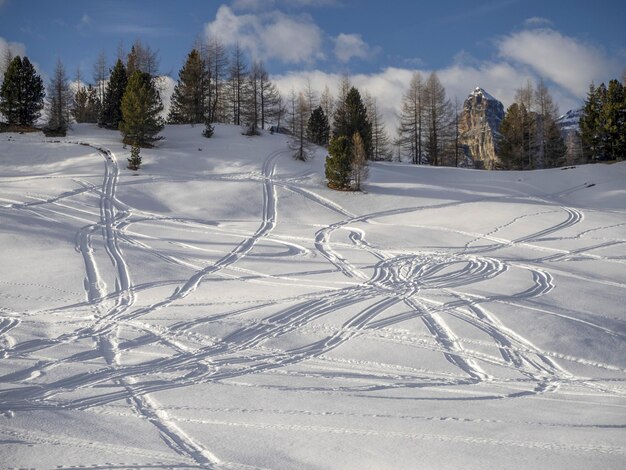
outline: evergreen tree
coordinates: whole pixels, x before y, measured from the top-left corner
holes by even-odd
[[[329,154],[326,159],[325,164],[325,175],[328,182],[328,186],[332,189],[343,190],[350,189],[352,172],[352,147],[348,138],[344,135],[334,136],[330,141],[328,150]]]
[[[524,168],[525,154],[525,143],[527,139],[525,130],[523,124],[527,119],[527,112],[524,106],[515,102],[509,106],[501,123],[499,131],[502,137],[500,143],[500,158],[504,170],[520,170]]]
[[[128,159],[128,163],[127,168],[131,170],[135,171],[139,170],[142,160],[140,154],[140,147],[132,144],[131,149],[131,155]]]
[[[179,79],[171,98],[171,105],[168,120],[169,122],[179,124],[192,124],[204,122],[206,117],[206,109],[208,101],[209,85],[209,74],[205,63],[196,49],[194,49],[188,54],[186,62],[179,73]]]
[[[64,67],[60,59],[56,66],[53,78],[51,79],[47,95],[48,99],[49,112],[49,116],[45,131],[47,135],[65,136],[70,123],[73,99]]]
[[[608,121],[612,121],[614,116],[612,106],[608,101],[608,90],[603,83],[596,88],[592,84],[585,103],[580,121],[581,133],[583,144],[583,150],[585,157],[589,160],[606,159],[610,158],[612,142],[609,133],[610,126]]]
[[[595,157],[599,149],[600,140],[597,125],[599,121],[599,117],[601,106],[594,83],[590,84],[580,120],[580,127],[583,152],[583,157],[588,161]]]
[[[535,157],[536,167],[541,168],[548,168],[560,166],[565,163],[565,156],[567,149],[565,145],[561,134],[556,123],[558,116],[558,109],[542,79],[538,84],[535,90],[534,95],[536,109],[535,126]]]
[[[100,103],[97,96],[97,90],[91,85],[86,86],[88,87],[79,86],[74,96],[73,105],[71,111],[72,116],[76,121],[78,123],[96,123],[99,115],[99,107]]]
[[[98,123],[100,127],[104,127],[110,129],[118,129],[122,118],[121,104],[126,88],[128,82],[126,72],[126,68],[119,58],[111,73],[109,81],[106,87],[104,99]]]
[[[202,135],[207,138],[211,138],[214,134],[214,127],[207,119],[207,121],[205,124],[205,128],[203,131]]]
[[[164,124],[160,114],[164,109],[158,92],[154,85],[152,77],[147,73],[136,70],[130,78],[121,103],[122,117],[119,128],[123,136],[124,143],[137,146],[150,146],[156,141],[160,139],[157,135],[162,129]]]
[[[565,143],[560,130],[555,120],[547,116],[544,121],[544,128],[543,132],[545,151],[544,168],[553,168],[563,166],[566,162],[567,147]]]
[[[612,160],[620,160],[626,158],[626,94],[623,85],[617,80],[610,80],[606,91],[605,100],[602,104],[602,111],[604,127],[604,134],[606,138],[606,156]]]
[[[16,56],[12,59],[6,72],[4,78],[0,91],[0,112],[2,112],[10,125],[15,125],[32,126],[39,117],[42,108],[45,94],[43,82],[37,73],[27,57]]]
[[[328,121],[328,119],[321,106],[318,106],[310,116],[307,126],[307,135],[309,140],[317,145],[324,146],[328,145],[329,140],[330,128]]]
[[[83,123],[88,122],[87,118],[89,103],[89,97],[87,88],[83,87],[79,85],[74,97],[74,102],[71,111],[72,116],[76,121],[78,123]]]
[[[101,102],[98,97],[98,93],[96,87],[95,89],[92,85],[88,85],[87,90],[88,101],[87,118],[86,122],[91,123],[97,123],[101,110]]]
[[[516,90],[516,94],[515,101],[522,107],[524,111],[521,115],[521,132],[524,137],[523,148],[522,147],[524,157],[523,168],[528,169],[534,169],[536,165],[535,156],[537,147],[534,141],[536,135],[535,130],[537,114],[533,112],[534,98],[534,90],[532,82],[529,78],[525,85]]]
[[[372,127],[367,115],[367,110],[362,100],[359,91],[353,87],[347,93],[344,101],[339,104],[335,113],[333,124],[333,136],[343,136],[347,137],[350,146],[352,137],[356,132],[361,136],[367,158],[371,160],[372,154]]]

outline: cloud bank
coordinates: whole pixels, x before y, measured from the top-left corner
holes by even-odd
[[[236,14],[229,6],[223,5],[218,9],[215,20],[205,25],[205,32],[208,37],[218,37],[226,46],[233,46],[237,44],[246,51],[256,60],[262,60],[275,59],[284,63],[291,64],[311,63],[315,60],[321,58],[322,42],[323,35],[321,30],[308,15],[288,15],[279,11],[255,14]]]
[[[591,82],[599,83],[621,74],[620,64],[603,49],[578,38],[565,35],[555,29],[550,19],[532,16],[524,21],[519,30],[490,40],[493,49],[491,57],[479,60],[462,50],[450,59],[450,63],[436,71],[452,102],[456,101],[461,106],[466,97],[476,86],[480,86],[508,106],[513,102],[517,90],[529,80],[536,82],[543,79],[563,112],[581,105]],[[238,44],[252,59],[273,60],[289,66],[292,70],[273,77],[281,92],[287,97],[292,90],[306,89],[308,82],[319,95],[327,85],[334,93],[341,78],[337,65],[347,71],[352,60],[367,61],[377,54],[392,53],[369,45],[361,35],[344,31],[332,37],[319,27],[310,15],[298,13],[298,7],[317,4],[311,0],[234,0],[230,6],[221,5],[214,20],[205,26],[205,35],[220,39],[227,46]],[[402,96],[414,72],[420,72],[426,77],[432,70],[420,61],[406,59],[403,67],[384,67],[376,72],[352,75],[350,81],[363,92],[367,91],[376,98],[390,130],[396,126]],[[337,2],[327,0],[325,6]],[[288,13],[279,10],[282,6]]]
[[[0,36],[0,75],[3,75],[5,71],[7,54],[10,52],[12,56],[24,56],[26,52],[26,47],[24,44],[16,42],[9,42]]]

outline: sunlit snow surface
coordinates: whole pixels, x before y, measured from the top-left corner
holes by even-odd
[[[168,127],[158,148],[142,150],[143,168],[135,175],[124,167],[130,152],[119,143],[119,133],[79,125],[67,138],[52,140],[39,135],[0,134],[0,467],[5,468],[323,468],[548,468],[555,469],[624,468],[626,461],[626,171],[625,163],[528,172],[492,172],[374,163],[363,193],[332,192],[323,183],[324,150],[307,164],[292,160],[284,136],[243,137],[239,128],[218,125],[213,139],[203,139],[201,126]]]

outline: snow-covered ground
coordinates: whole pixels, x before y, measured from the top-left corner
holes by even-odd
[[[373,163],[364,193],[332,192],[323,185],[324,150],[306,164],[289,156],[284,136],[243,137],[236,127],[218,126],[213,139],[201,138],[202,127],[168,127],[158,148],[141,152],[145,162],[137,175],[124,168],[130,150],[121,147],[119,133],[79,125],[67,138],[54,141],[39,135],[0,134],[0,467],[5,468],[330,468],[549,468],[554,469],[625,468],[626,456],[626,163],[529,172],[492,172]]]

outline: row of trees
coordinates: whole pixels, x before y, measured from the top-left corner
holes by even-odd
[[[261,62],[253,62],[250,67],[238,45],[229,52],[217,39],[198,44],[189,52],[179,73],[167,119],[169,123],[207,124],[204,135],[211,136],[213,129],[210,123],[221,122],[247,126],[251,135],[271,124],[278,130],[287,128],[293,136],[294,157],[305,160],[310,151],[309,143],[332,147],[334,153],[362,153],[366,160],[391,160],[393,155],[392,144],[375,99],[366,93],[362,96],[344,77],[335,99],[327,87],[318,99],[309,84],[300,94],[293,91],[287,102],[281,97]],[[0,92],[0,110],[11,125],[31,125],[40,116],[45,96],[48,109],[47,132],[64,134],[72,118],[78,122],[96,122],[102,127],[121,130],[125,143],[140,146],[151,145],[164,125],[158,75],[158,54],[137,40],[127,55],[120,50],[114,67],[107,72],[106,57],[101,53],[94,66],[94,83],[85,86],[77,73],[75,93],[71,92],[63,65],[59,62],[45,94],[43,85],[28,58],[13,57],[7,68]],[[459,142],[458,105],[452,105],[435,72],[425,78],[419,73],[414,74],[402,99],[395,143],[399,158],[409,158],[414,163],[457,166],[464,153]],[[544,83],[534,86],[529,82],[517,92],[515,102],[508,108],[500,130],[501,169],[526,169],[558,166],[564,162],[565,147],[556,124],[557,108]],[[624,86],[613,79],[608,86],[591,87],[581,125],[581,143],[587,158],[618,158],[624,154]],[[343,188],[353,187],[356,180],[350,169],[340,180],[330,185]],[[345,142],[332,141],[345,137]]]
[[[502,169],[515,170],[556,167],[564,164],[567,150],[560,131],[557,125],[558,109],[543,81],[539,82],[535,88],[529,80],[526,85],[517,90],[515,100],[507,109],[499,130],[501,136],[499,154]]]
[[[436,73],[432,72],[425,80],[420,73],[416,72],[412,77],[407,90],[403,95],[399,117],[398,138],[397,143],[403,155],[408,156],[414,164],[419,164],[427,162],[433,165],[451,165],[458,166],[460,153],[460,148],[458,140],[458,111],[446,96],[445,90]]]
[[[250,134],[256,134],[259,128],[263,129],[271,122],[279,122],[286,110],[276,86],[269,80],[269,75],[262,62],[256,60],[249,67],[240,46],[234,48],[229,59],[227,52],[223,45],[215,40],[211,40],[206,44],[199,43],[188,55],[185,63],[179,73],[179,78],[173,93],[168,119],[169,123],[186,124],[228,122],[237,125],[247,125]]]
[[[626,75],[625,73],[624,84],[615,79],[609,81],[608,87],[603,83],[597,87],[591,83],[580,121],[580,133],[583,156],[587,161],[601,160],[622,160],[626,157]]]

